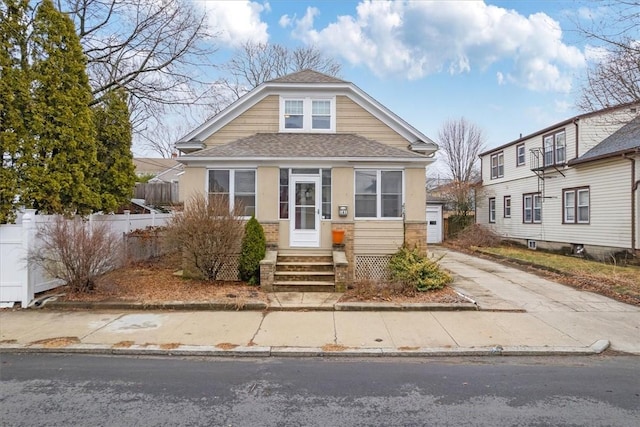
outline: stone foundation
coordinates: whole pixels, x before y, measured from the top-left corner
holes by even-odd
[[[343,243],[334,247],[334,250],[344,251],[346,261],[348,264],[346,270],[346,279],[345,286],[354,282],[355,276],[354,236],[354,222],[341,222],[335,221],[331,223],[332,230],[344,230],[345,232]]]
[[[265,235],[266,243],[267,248],[277,248],[279,243],[279,222],[261,222]]]
[[[405,245],[409,248],[418,248],[423,255],[426,255],[427,249],[427,245],[426,241],[427,235],[427,221],[406,221],[404,227],[404,241]]]

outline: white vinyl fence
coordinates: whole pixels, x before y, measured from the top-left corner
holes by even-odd
[[[49,278],[38,266],[28,264],[27,257],[30,250],[37,249],[39,244],[37,232],[40,227],[53,220],[54,216],[48,215],[36,215],[34,210],[27,210],[19,214],[15,224],[0,224],[0,305],[12,305],[16,302],[20,302],[23,308],[31,302],[35,294],[63,285],[60,280]],[[106,215],[94,214],[89,217],[89,222],[108,222],[112,231],[123,236],[131,231],[152,226],[164,226],[172,214],[126,214]]]

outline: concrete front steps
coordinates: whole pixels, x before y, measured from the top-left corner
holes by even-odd
[[[323,252],[319,251],[301,251],[293,251],[279,252],[277,256],[273,288],[274,292],[335,292],[335,274],[334,270],[333,257],[330,251]]]

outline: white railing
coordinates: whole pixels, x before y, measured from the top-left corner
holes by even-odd
[[[37,234],[38,229],[48,222],[53,220],[54,216],[48,215],[36,215],[34,210],[28,210],[19,213],[15,224],[0,224],[0,304],[12,305],[16,302],[20,302],[23,308],[33,299],[35,294],[57,287],[63,284],[60,280],[50,278],[38,267],[27,262],[29,251],[38,248],[39,242]],[[150,226],[164,226],[173,214],[135,214],[125,213],[116,215],[108,215],[94,214],[89,217],[89,222],[108,222],[112,231],[120,235],[124,235],[134,230],[146,228]]]

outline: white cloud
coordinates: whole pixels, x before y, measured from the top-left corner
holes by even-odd
[[[585,58],[579,49],[563,44],[560,24],[542,12],[525,17],[514,11],[476,1],[414,2],[404,0],[380,1],[363,0],[357,6],[355,15],[340,16],[321,30],[314,27],[314,19],[320,12],[315,8],[308,8],[304,18],[294,18],[293,36],[343,58],[351,64],[366,66],[379,75],[403,75],[410,79],[418,79],[430,74],[445,71],[455,74],[487,69],[490,65],[498,68],[498,82],[520,84],[532,90],[570,91],[572,72],[584,66]]]
[[[216,32],[219,41],[223,44],[234,47],[248,41],[263,43],[267,42],[269,37],[267,32],[268,28],[267,24],[261,20],[260,15],[263,11],[267,13],[270,9],[269,3],[259,3],[251,1],[203,1],[196,3],[205,9],[209,23],[213,31]]]
[[[282,15],[279,20],[279,25],[283,28],[289,27],[292,23],[292,19],[286,14],[284,15]]]

